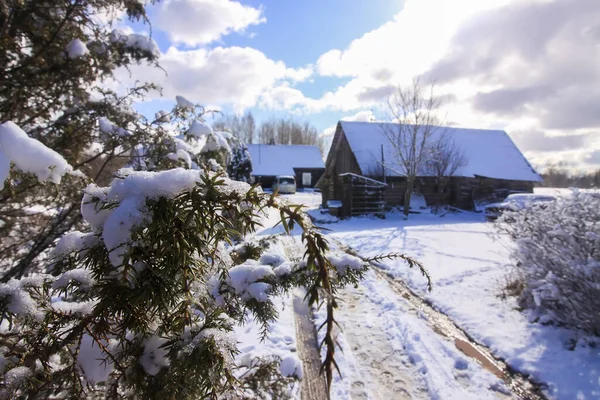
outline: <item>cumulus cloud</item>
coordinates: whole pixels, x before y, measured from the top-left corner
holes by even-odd
[[[600,49],[598,38],[600,30],[600,9],[596,0],[557,0],[516,2],[489,12],[483,12],[463,25],[453,39],[447,55],[437,62],[429,72],[441,82],[448,83],[468,79],[481,90],[472,97],[472,103],[476,111],[506,118],[517,118],[525,114],[537,118],[540,128],[558,130],[600,127],[600,96],[597,90],[600,85]]]
[[[176,95],[182,95],[197,103],[206,104],[231,105],[237,112],[256,105],[262,94],[272,90],[290,75],[290,70],[283,62],[270,59],[263,53],[250,47],[218,47],[210,49],[181,50],[171,46],[160,58],[160,64],[163,70],[153,67],[140,65],[132,67],[130,72],[122,69],[119,74],[122,86],[131,85],[133,80],[154,82],[162,86],[162,95],[171,99]],[[284,100],[283,105],[288,105]]]
[[[297,106],[306,104],[307,100],[301,91],[286,84],[281,84],[281,85],[271,88],[264,92],[261,98],[260,105],[269,109],[280,110],[285,109],[290,110]]]
[[[262,9],[244,5],[236,1],[226,0],[167,0],[162,3],[154,19],[157,28],[165,32],[175,42],[193,46],[210,43],[218,40],[222,37],[233,32],[243,32],[250,26],[266,22]]]
[[[452,124],[458,126],[507,129],[520,147],[540,160],[546,158],[544,154],[550,152],[576,158],[577,162],[592,163],[597,160],[596,151],[600,150],[600,142],[592,139],[598,136],[600,128],[600,95],[597,89],[600,85],[600,8],[597,0],[500,0],[478,1],[408,0],[403,10],[391,21],[353,41],[344,49],[332,49],[317,60],[316,69],[320,75],[349,78],[348,82],[307,103],[314,109],[350,111],[381,104],[397,84],[403,84],[416,75],[423,75],[427,81],[437,81],[437,93],[453,100],[445,109]]]

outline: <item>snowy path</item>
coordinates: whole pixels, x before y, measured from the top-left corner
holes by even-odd
[[[442,336],[433,330],[426,316],[420,313],[371,270],[358,288],[349,287],[339,293],[343,301],[335,315],[342,329],[337,338],[342,350],[336,354],[343,377],[335,376],[332,386],[332,399],[499,399],[505,399],[509,397],[497,391],[505,389],[500,379],[484,369],[481,365],[458,350],[453,339]],[[316,314],[316,324],[324,320],[324,310]]]
[[[379,311],[379,305],[373,303],[364,292],[364,288],[344,290],[340,295],[344,302],[337,313],[337,319],[345,335],[348,347],[344,354],[346,358],[355,360],[349,368],[354,370],[354,378],[350,385],[350,399],[424,399],[428,398],[425,386],[416,367],[411,363],[410,358],[402,349],[396,348],[383,328],[381,318],[385,318]]]

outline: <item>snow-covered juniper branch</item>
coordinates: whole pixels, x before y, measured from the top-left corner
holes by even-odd
[[[53,275],[44,275],[12,281],[0,286],[0,309],[3,329],[0,335],[0,349],[4,358],[4,380],[0,382],[3,397],[36,395],[44,397],[63,393],[78,397],[89,396],[163,398],[215,398],[236,388],[234,357],[238,350],[231,334],[233,325],[244,320],[247,310],[266,327],[278,315],[271,298],[298,286],[307,287],[307,300],[312,306],[325,303],[328,312],[323,343],[327,350],[323,368],[330,385],[335,364],[334,310],[337,306],[336,290],[349,283],[358,283],[367,265],[355,257],[330,255],[327,240],[297,206],[289,206],[251,186],[210,172],[177,168],[159,172],[138,172],[125,168],[109,187],[88,186],[82,204],[82,215],[91,228],[90,233],[70,232],[61,239],[53,253]],[[262,211],[269,206],[278,209],[288,234],[297,224],[301,229],[305,252],[303,261],[269,265],[267,260],[232,260],[233,238],[256,230]]]

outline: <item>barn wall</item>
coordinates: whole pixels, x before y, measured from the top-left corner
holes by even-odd
[[[429,206],[448,204],[464,209],[472,209],[474,205],[474,200],[480,199],[495,194],[500,194],[500,196],[506,196],[512,191],[533,192],[533,182],[525,181],[504,180],[487,178],[452,178],[447,184],[444,193],[438,193],[438,186],[435,178],[431,177],[418,177],[415,183],[415,192],[423,195],[426,201]],[[397,177],[390,177],[386,179],[388,185],[386,189],[384,199],[388,205],[398,206],[403,206],[407,183],[405,178]]]
[[[298,188],[304,188],[302,177],[303,173],[311,173],[311,184],[306,186],[310,188],[314,187],[317,182],[323,174],[325,170],[324,168],[294,168],[296,183]]]
[[[456,191],[455,205],[460,208],[469,209],[473,208],[475,200],[482,199],[493,196],[497,194],[501,197],[508,195],[511,192],[524,192],[533,193],[533,182],[529,181],[521,181],[486,178],[455,178],[454,186]]]
[[[360,175],[361,173],[359,166],[342,129],[340,124],[338,124],[336,132],[330,152],[328,155],[325,172],[319,186],[322,191],[322,201],[324,206],[328,200],[341,200],[343,203],[347,196],[347,192],[339,175],[345,173],[352,173]],[[344,203],[344,208],[347,206]]]

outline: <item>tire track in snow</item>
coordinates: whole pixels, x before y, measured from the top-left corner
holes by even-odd
[[[382,400],[395,399],[428,399],[427,391],[421,375],[399,343],[393,341],[383,328],[381,319],[385,317],[385,311],[372,302],[362,288],[354,289],[342,290],[340,297],[343,301],[336,313],[336,318],[342,329],[343,338],[346,343],[343,355],[345,359],[347,371],[342,371],[343,379],[350,380],[344,383],[349,386],[348,397],[339,392],[337,398]]]
[[[436,309],[429,303],[416,294],[402,281],[389,276],[381,265],[371,262],[372,270],[381,280],[386,282],[399,298],[403,298],[411,311],[427,320],[431,329],[439,335],[453,340],[456,348],[469,357],[475,360],[489,371],[503,378],[505,385],[510,389],[511,395],[524,400],[542,400],[547,398],[543,392],[544,385],[537,382],[529,376],[520,373],[511,367],[506,361],[493,356],[490,349],[476,342],[446,315]],[[355,256],[361,257],[358,253],[338,240],[330,237],[339,249]],[[494,385],[493,389],[505,392],[504,385]],[[500,393],[496,393],[497,397],[507,397]]]
[[[417,312],[385,282],[381,281],[374,272],[368,272],[358,288],[346,288],[338,293],[343,302],[335,314],[342,331],[338,337],[343,353],[339,355],[343,378],[334,380],[332,399],[452,399],[505,399],[510,397],[497,391],[502,389],[502,382],[454,347],[454,342],[433,332],[425,316]]]

